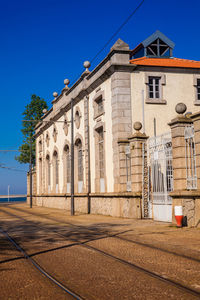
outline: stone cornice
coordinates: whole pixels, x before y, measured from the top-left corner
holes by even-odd
[[[137,132],[136,131],[133,135],[128,138],[129,141],[138,140],[145,140],[149,138],[145,133]]]
[[[194,121],[199,120],[200,118],[200,112],[198,112],[193,114],[189,117]]]
[[[67,111],[70,110],[70,103],[71,103],[70,99],[72,98],[75,105],[87,95],[97,88],[100,84],[109,78],[113,73],[118,71],[123,72],[131,72],[135,69],[135,65],[127,64],[123,64],[113,63],[108,60],[107,64],[103,65],[102,69],[99,69],[99,75],[96,69],[92,72],[85,78],[80,77],[78,81],[64,94],[68,96],[68,100],[64,106],[63,104],[60,108],[58,107],[56,112],[54,113],[54,108],[48,113],[45,116],[43,119],[46,123],[42,126],[42,122],[38,124],[37,128],[37,132],[35,133],[35,137],[38,137],[42,132],[50,127],[54,121],[58,120],[63,113],[63,111]],[[46,116],[49,116],[49,120],[45,120]],[[56,100],[61,98],[62,95],[58,96]],[[55,114],[51,117],[51,113],[53,113]],[[114,49],[113,52],[117,52]],[[116,53],[121,52],[120,50]]]
[[[171,127],[174,126],[178,124],[190,124],[194,122],[191,120],[192,119],[186,117],[182,115],[178,116],[175,118],[171,120],[172,121],[167,124]]]

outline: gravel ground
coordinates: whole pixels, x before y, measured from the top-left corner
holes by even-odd
[[[200,261],[191,260],[158,250],[110,237],[108,235],[118,234],[122,237],[171,251],[200,260],[200,228],[185,228],[179,229],[167,223],[154,222],[150,220],[136,220],[89,215],[77,215],[73,217],[66,211],[36,207],[30,208],[24,204],[11,205],[0,205],[0,227],[2,227],[47,271],[86,299],[189,299],[197,299],[198,297],[193,296],[177,288],[121,263],[110,257],[105,256],[95,251],[84,247],[78,243],[87,241],[89,245],[102,250],[114,256],[132,263],[171,280],[176,281],[200,292]],[[0,286],[1,292],[0,299],[69,299],[65,294],[41,275],[25,260],[20,258],[20,254],[2,237],[0,241],[1,248],[0,255],[0,267],[1,277]]]

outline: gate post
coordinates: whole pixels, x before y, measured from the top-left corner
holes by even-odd
[[[143,125],[139,122],[135,122],[133,126],[136,132],[134,133],[132,137],[129,138],[130,143],[131,159],[131,179],[132,191],[134,192],[141,193],[141,199],[142,197],[143,186],[144,176],[145,171],[144,173],[145,166],[147,167],[145,162],[147,162],[146,149],[146,142],[148,138],[145,133],[141,133],[140,131]],[[142,208],[141,206],[143,217],[147,217],[148,211],[148,199],[146,199],[146,202],[143,198],[144,203]],[[147,173],[147,179],[146,177],[147,188],[148,190],[148,171]]]
[[[196,113],[195,112],[192,116],[191,114],[191,118],[193,122],[194,126],[195,143],[196,157],[196,163],[197,181],[197,188],[199,191],[200,187],[200,154],[200,112]]]
[[[184,195],[183,195],[187,188],[186,158],[185,145],[185,127],[193,123],[191,119],[183,115],[187,109],[186,105],[183,103],[178,103],[175,108],[175,109],[178,114],[178,116],[171,121],[168,125],[169,125],[171,129],[172,143],[172,153],[173,161],[172,159],[173,175],[173,192],[169,193],[172,198],[172,223],[176,223],[174,212],[174,206],[179,205],[184,206],[184,200],[183,202]]]
[[[200,223],[200,112],[199,112],[192,115],[191,118],[193,120],[194,128],[194,138],[195,142],[196,160],[196,169],[197,181],[197,185],[196,196],[195,194],[193,198],[195,202],[194,208],[195,206],[194,214],[194,218],[193,225],[198,226]]]

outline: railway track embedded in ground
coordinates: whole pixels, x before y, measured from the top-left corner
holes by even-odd
[[[200,259],[186,255],[178,253],[174,251],[169,250],[162,248],[156,246],[148,243],[149,244],[146,244],[142,242],[126,238],[120,236],[118,235],[122,234],[133,231],[134,230],[125,230],[127,231],[120,232],[113,234],[106,234],[105,236],[101,237],[94,238],[93,240],[97,240],[102,239],[108,237],[112,238],[116,238],[120,240],[126,241],[126,242],[139,245],[143,247],[149,248],[160,251],[165,253],[172,254],[176,256],[194,261],[200,263]],[[45,215],[32,213],[25,211],[22,209],[13,208],[9,207],[9,209],[13,210],[22,211],[27,213],[33,216],[41,217],[41,218],[53,221],[58,224],[69,225],[75,228],[84,228],[84,226],[78,225],[68,222],[61,222],[61,221],[51,217],[51,218]],[[96,230],[90,228],[90,230]],[[47,224],[50,225],[55,225],[53,224]],[[23,219],[26,220],[27,222],[27,219]],[[22,218],[24,217],[19,217]]]
[[[87,240],[83,242],[76,242],[70,246],[76,246],[78,245],[97,252],[102,255],[108,257],[125,265],[133,269],[143,273],[154,278],[163,282],[169,285],[171,285],[187,293],[196,297],[200,298],[200,292],[187,286],[183,284],[161,275],[151,271],[138,265],[128,261],[102,250],[87,244],[90,242],[96,241],[101,239],[112,238],[116,238],[122,240],[126,242],[140,245],[140,246],[152,248],[154,250],[166,252],[169,254],[176,255],[185,259],[190,259],[196,261],[194,262],[199,262],[199,260],[185,256],[165,250],[159,248],[152,245],[148,245],[135,241],[134,241],[118,236],[119,234],[123,234],[121,232],[111,235],[102,236],[97,238]],[[11,214],[15,217],[24,221],[25,222],[30,224],[35,227],[42,228],[40,225],[34,224],[30,221],[22,217],[17,215]],[[51,228],[44,228],[61,237],[67,242],[67,237],[63,234],[62,234]],[[53,221],[57,223],[65,225],[69,225],[77,228],[84,227],[79,225],[75,225],[69,222],[61,222],[55,219]],[[47,218],[45,216],[38,214],[31,214],[41,218]],[[56,224],[47,224],[50,226]],[[79,295],[77,299],[81,299]],[[39,254],[38,252],[33,255]],[[72,240],[70,238],[70,243]],[[52,219],[50,218],[47,217],[48,219]],[[31,261],[32,259],[30,254]]]
[[[7,232],[0,228],[0,233],[18,250],[24,257],[26,259],[33,265],[35,269],[61,289],[69,295],[78,300],[84,300],[84,298],[74,292],[57,280],[50,274],[46,271],[32,258],[27,254],[25,250],[21,248],[19,244],[11,237],[10,236]]]

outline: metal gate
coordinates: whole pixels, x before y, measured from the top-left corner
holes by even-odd
[[[153,216],[154,220],[170,222],[172,221],[172,200],[169,194],[173,189],[173,181],[172,158],[172,150],[171,133],[167,133],[159,136],[152,137],[148,140],[147,147],[147,152],[150,176],[149,177],[149,202],[152,203],[153,211]]]

